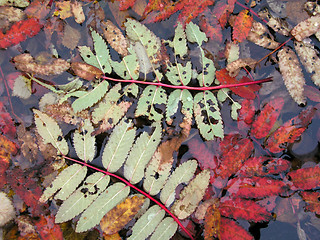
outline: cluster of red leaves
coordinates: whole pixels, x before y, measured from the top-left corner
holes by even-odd
[[[0,133],[8,136],[13,139],[16,133],[16,129],[14,125],[14,123],[10,115],[6,110],[5,106],[4,106],[3,102],[0,102]]]
[[[273,207],[266,205],[260,200],[258,204],[256,200],[284,195],[291,191],[316,189],[320,186],[320,166],[296,170],[287,174],[292,164],[284,159],[261,156],[253,158],[254,146],[252,140],[237,133],[227,135],[219,145],[219,149],[214,152],[198,140],[189,140],[188,145],[191,154],[199,161],[200,169],[210,169],[211,173],[210,183],[216,192],[224,193],[212,207],[207,209],[205,221],[205,238],[208,239],[213,236],[223,239],[254,239],[251,235],[235,221],[228,219],[229,218],[258,222],[271,220]],[[276,98],[263,105],[260,112],[255,109],[253,100],[243,100],[239,116],[238,123],[240,130],[247,129],[250,133],[250,137],[254,139],[266,138],[265,147],[272,152],[278,152],[284,150],[284,144],[293,143],[305,130],[310,123],[315,113],[315,108],[309,107],[298,115],[271,132],[279,116],[284,103],[283,98]],[[320,211],[319,193],[302,192],[302,197],[308,203],[307,210],[316,212]],[[212,213],[213,207],[216,214]],[[225,225],[226,221],[231,223]],[[210,199],[210,195],[205,197]]]
[[[2,29],[1,31],[0,29],[0,48],[6,48],[17,44],[27,39],[27,37],[32,37],[39,33],[42,27],[42,24],[40,24],[38,19],[34,18],[29,18],[31,19],[22,20],[14,23],[8,31],[4,34]]]

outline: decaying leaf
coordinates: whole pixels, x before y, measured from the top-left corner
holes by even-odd
[[[105,21],[107,22],[102,22],[102,26],[105,38],[112,48],[116,50],[120,55],[124,56],[128,55],[128,42],[122,33],[120,29],[115,26],[110,20]]]
[[[267,8],[264,9],[258,13],[261,18],[267,19],[267,25],[273,29],[275,31],[285,36],[289,36],[290,34],[290,30],[288,24],[280,18],[279,17],[275,17],[271,14]]]
[[[287,47],[284,47],[283,49],[278,52],[279,64],[280,71],[283,77],[284,82],[293,100],[299,104],[305,104],[306,101],[303,92],[304,87],[305,83],[305,80],[297,57],[293,51]]]
[[[34,74],[45,75],[58,75],[69,69],[70,65],[66,60],[62,59],[56,59],[52,61],[53,62],[45,65],[44,65],[36,63],[35,59],[29,54],[25,53],[17,56],[13,58],[13,62],[15,63],[16,68],[20,70],[21,71],[30,73]]]
[[[184,219],[186,218],[194,212],[199,203],[202,199],[209,184],[210,176],[210,172],[209,170],[205,170],[201,172],[181,191],[181,192],[179,196],[179,200],[176,200],[173,205],[171,209],[174,214],[180,219]]]
[[[71,11],[75,19],[75,20],[78,24],[82,24],[85,20],[85,16],[83,11],[82,4],[80,1],[73,1],[75,2],[71,2]]]
[[[314,212],[319,215],[320,213],[320,193],[319,191],[315,192],[309,192],[303,191],[305,192],[301,192],[301,195],[303,199],[307,204],[307,206],[305,206],[305,209],[309,211]]]
[[[30,4],[28,0],[9,0],[11,1],[5,0],[0,0],[0,6],[11,6],[23,8],[27,7]]]
[[[319,21],[320,23],[320,14],[319,14],[315,16],[312,16],[304,21],[301,22],[297,25],[291,30],[291,34],[294,36],[297,41],[301,41],[307,37],[308,37],[314,34],[319,30],[320,26]]]
[[[249,32],[246,39],[258,45],[259,46],[269,49],[274,49],[278,47],[279,45],[279,43],[275,41],[270,37],[271,35],[269,34],[268,36],[266,35],[267,29],[262,23],[255,21],[254,20],[251,31]]]
[[[110,211],[104,216],[100,222],[101,229],[104,233],[110,235],[118,232],[137,214],[145,200],[145,197],[143,196],[134,195],[134,196],[129,197]]]
[[[74,50],[77,46],[81,37],[81,35],[79,31],[75,28],[71,27],[68,23],[64,28],[64,31],[62,39],[62,44],[66,47],[72,50]]]
[[[256,64],[256,60],[250,58],[247,58],[243,59],[238,59],[232,62],[227,65],[226,69],[231,77],[234,77],[238,75],[241,69],[242,68],[247,67],[247,66],[253,69]]]
[[[25,77],[21,75],[19,75],[15,80],[12,95],[14,96],[21,97],[19,98],[25,99],[29,98],[31,95],[32,90],[31,87],[31,81],[30,79]]]
[[[75,62],[71,63],[71,68],[77,76],[78,76],[89,81],[91,81],[95,79],[99,79],[103,74],[103,73],[100,69],[88,64],[79,62]]]
[[[10,23],[19,21],[24,19],[25,17],[25,16],[24,12],[20,9],[18,8],[1,6],[0,9],[0,21],[1,19],[0,28],[2,28],[9,27]]]

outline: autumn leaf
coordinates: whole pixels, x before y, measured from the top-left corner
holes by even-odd
[[[72,63],[71,64],[71,68],[76,75],[80,77],[89,81],[91,81],[95,79],[99,79],[103,74],[103,72],[99,69],[91,65],[84,63],[78,62],[74,62]]]
[[[239,130],[248,129],[251,125],[254,119],[256,110],[255,105],[253,100],[245,99],[244,99],[241,104],[241,108],[239,111],[237,122]]]
[[[254,157],[250,158],[246,161],[238,172],[237,175],[241,177],[266,176],[269,175],[276,175],[289,170],[291,166],[291,165],[290,161],[284,159],[278,158],[273,158],[262,156],[258,157]]]
[[[258,139],[259,139],[263,138],[267,136],[274,125],[281,111],[284,104],[284,100],[281,98],[275,98],[269,102],[264,105],[263,108],[258,116],[252,125],[251,134],[253,136]]]
[[[38,19],[34,18],[29,18],[31,19],[22,20],[14,23],[8,31],[4,34],[3,35],[3,30],[0,30],[0,48],[6,48],[17,44],[27,39],[27,37],[32,37],[38,34],[42,27],[42,24],[40,24]]]
[[[50,215],[48,216],[42,216],[41,214],[40,218],[35,224],[37,231],[40,236],[42,240],[58,240],[63,239],[63,234],[61,229],[59,225],[54,223],[54,217]]]
[[[286,122],[270,135],[267,140],[265,146],[267,148],[272,152],[275,153],[283,151],[288,143],[294,143],[301,135],[306,129],[311,122],[314,115],[316,111],[316,109],[312,107],[308,107],[308,108],[304,110],[297,116],[293,118]]]
[[[206,15],[202,15],[200,18],[199,27],[200,25],[201,30],[205,32],[207,37],[214,41],[220,42],[221,44],[222,40],[222,30],[217,18],[212,16],[214,14],[208,9],[203,13]]]
[[[236,219],[242,218],[248,221],[252,221],[259,222],[268,221],[272,219],[272,217],[270,213],[266,211],[266,209],[262,207],[255,202],[251,200],[246,200],[238,198],[236,199],[232,199],[224,201],[221,202],[219,208],[221,215],[226,217],[230,217]]]
[[[222,237],[218,239],[229,240],[234,240],[238,239],[245,240],[252,240],[254,239],[252,235],[241,226],[234,221],[230,219],[222,217],[221,220],[220,227],[221,225],[220,232],[220,237]]]
[[[6,135],[12,138],[14,138],[14,137],[16,133],[16,129],[14,125],[14,123],[10,115],[6,110],[5,105],[4,107],[3,102],[0,101],[0,131],[1,133]]]
[[[213,15],[216,16],[222,28],[224,28],[227,22],[230,15],[233,11],[234,9],[234,5],[236,1],[237,0],[228,0],[226,4],[226,1],[218,1],[215,6],[213,11]]]
[[[118,232],[119,231],[137,214],[145,200],[145,197],[141,196],[134,196],[126,198],[123,202],[119,204],[105,215],[100,222],[100,227],[104,234],[111,235]]]
[[[309,192],[303,191],[305,192],[301,192],[300,194],[303,199],[307,204],[305,207],[306,210],[309,211],[314,212],[319,215],[320,215],[320,192]]]
[[[222,84],[234,84],[246,82],[252,82],[252,80],[246,77],[244,77],[240,80],[239,81],[235,78],[230,76],[227,70],[226,69],[222,69],[218,71],[216,71],[216,77],[218,81]],[[250,85],[248,86],[234,87],[230,88],[234,93],[244,98],[249,99],[253,99],[257,96],[256,95],[254,92],[259,90],[261,87],[257,85]]]
[[[288,173],[289,180],[293,183],[293,189],[307,190],[315,188],[318,188],[320,185],[320,167],[318,166],[314,166],[316,167],[311,167],[299,169]]]
[[[233,35],[232,37],[234,41],[236,41],[241,42],[245,40],[250,31],[252,26],[253,20],[252,16],[248,15],[249,11],[247,10],[242,10],[238,15],[235,20],[233,28]]]
[[[30,4],[25,10],[25,15],[26,13],[29,18],[35,17],[33,18],[43,19],[47,16],[50,11],[50,8],[47,7],[50,1],[51,0],[35,0],[30,3]]]
[[[278,195],[285,192],[288,188],[286,184],[282,180],[278,180],[267,177],[249,177],[245,178],[235,178],[229,181],[227,186],[229,194],[234,197],[249,198],[262,198],[274,195]]]
[[[131,7],[133,7],[134,3],[135,5],[136,0],[117,0],[120,2],[119,5],[119,10],[121,11],[126,10]]]
[[[15,155],[16,154],[18,150],[18,146],[13,142],[6,137],[7,136],[1,135],[0,136],[0,158],[5,158],[3,159],[9,160],[11,157],[11,155]]]
[[[230,176],[238,171],[247,158],[249,158],[254,148],[253,144],[250,139],[242,139],[234,145],[226,154],[222,155],[221,160],[221,162],[217,170],[217,174],[223,178],[224,179]]]
[[[207,240],[212,239],[215,237],[217,237],[219,239],[221,239],[220,233],[221,227],[221,216],[216,204],[213,204],[208,207],[205,215],[204,226],[204,239]]]

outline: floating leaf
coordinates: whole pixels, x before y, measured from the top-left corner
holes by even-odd
[[[69,151],[68,145],[66,141],[63,137],[62,131],[61,130],[59,126],[54,119],[43,113],[38,110],[34,109],[33,111],[35,115],[35,121],[37,128],[38,131],[40,135],[43,139],[44,143],[51,143],[57,150],[59,154],[67,155]]]
[[[150,240],[169,240],[175,233],[178,227],[178,225],[174,220],[174,219],[170,217],[167,217],[163,219],[157,227],[156,229],[150,238]]]
[[[260,222],[267,221],[271,220],[272,217],[271,214],[258,204],[254,202],[254,201],[237,198],[238,199],[233,199],[224,201],[220,203],[219,209],[222,216],[229,217],[236,219],[241,218],[250,221]]]
[[[319,215],[320,213],[320,192],[307,192],[305,191],[300,193],[303,199],[307,204],[308,205],[304,208],[308,211],[314,212]]]
[[[150,137],[147,132],[143,132],[140,136],[135,142],[125,163],[124,168],[124,174],[125,178],[129,180],[133,184],[137,183],[143,178],[144,174],[144,170],[146,166],[150,160],[156,149],[160,141],[161,135],[161,128],[159,124],[156,124],[156,128]]]
[[[158,205],[154,205],[153,207],[149,208],[147,212],[142,215],[134,225],[132,228],[132,235],[127,239],[130,240],[135,240],[146,239],[153,232],[164,217],[165,215],[165,211],[161,209]]]
[[[291,30],[291,34],[295,37],[296,40],[300,42],[307,37],[308,37],[314,34],[318,31],[320,26],[319,24],[320,20],[320,16],[318,15],[314,16],[312,16],[309,18],[301,22],[297,25]]]
[[[210,171],[208,170],[204,170],[195,177],[181,192],[179,196],[179,200],[175,201],[171,209],[172,212],[180,219],[184,219],[186,218],[193,213],[202,199],[209,184],[210,175]]]
[[[145,197],[143,196],[134,195],[125,199],[124,201],[119,204],[105,215],[100,222],[100,227],[104,234],[106,234],[110,235],[119,232],[128,222],[132,220],[133,217],[137,214],[145,200]]]
[[[50,186],[46,188],[41,197],[39,201],[43,203],[47,201],[56,191],[60,190],[56,196],[55,194],[55,199],[57,199],[66,200],[76,188],[83,180],[85,177],[87,172],[87,168],[82,166],[79,164],[73,164],[62,171],[57,177],[51,184]]]
[[[254,43],[259,46],[269,49],[273,49],[277,48],[280,44],[271,38],[265,35],[266,31],[267,33],[267,29],[262,23],[255,21],[253,21],[252,27],[250,32],[249,32],[246,39]]]
[[[270,131],[273,127],[279,116],[281,111],[284,104],[284,102],[283,98],[277,98],[273,99],[264,105],[259,115],[256,119],[252,125],[251,133],[255,138],[260,139],[266,137],[269,133]]]
[[[197,94],[194,98],[194,111],[195,119],[197,123],[201,135],[207,140],[212,140],[216,137],[223,139],[224,136],[222,120],[219,107],[216,98],[211,91],[204,91],[206,92],[201,92]]]
[[[161,202],[165,204],[167,207],[170,206],[175,199],[175,190],[178,185],[182,183],[188,183],[193,176],[197,167],[197,162],[194,160],[190,160],[186,162],[185,162],[179,166],[175,170],[171,175],[161,192],[160,198]]]
[[[120,55],[127,56],[128,54],[128,42],[127,40],[122,33],[120,29],[113,24],[110,20],[105,21],[107,22],[102,22],[103,26],[103,30],[105,38],[112,48],[117,51]]]
[[[278,195],[285,192],[287,189],[287,184],[282,181],[283,180],[278,180],[266,177],[249,177],[245,178],[234,178],[228,182],[228,193],[234,197],[249,198],[260,198],[268,197],[274,195]]]
[[[82,96],[74,101],[72,104],[72,107],[73,109],[76,113],[81,111],[93,105],[99,101],[105,94],[107,92],[108,88],[109,85],[107,81],[102,81],[101,83],[92,90],[87,92],[87,93]]]
[[[222,217],[221,220],[220,227],[221,225],[220,231],[220,235],[221,239],[235,239],[252,240],[254,239],[252,235],[241,226],[234,221],[230,219]]]
[[[108,47],[104,40],[96,31],[92,30],[91,34],[94,42],[94,49],[96,53],[96,55],[94,55],[92,51],[88,47],[84,46],[78,46],[80,53],[81,56],[85,62],[96,67],[102,71],[104,73],[111,73],[112,69],[111,68],[110,62],[111,60]]]
[[[255,106],[253,100],[244,99],[241,104],[241,108],[239,112],[237,123],[238,123],[238,127],[240,130],[248,128],[252,123],[254,119],[255,115]]]
[[[320,167],[318,166],[314,166],[316,167],[312,167],[295,170],[288,173],[288,175],[293,184],[293,186],[297,189],[303,190],[307,190],[319,187],[320,183]]]
[[[80,77],[89,81],[96,80],[94,79],[99,79],[103,74],[103,72],[99,69],[91,65],[84,63],[78,62],[74,62],[72,63],[71,64],[71,68],[76,75]]]
[[[104,149],[102,157],[102,163],[105,169],[110,172],[116,172],[123,164],[132,146],[136,133],[136,129],[132,125],[130,120],[127,124],[125,121],[121,121],[114,129]]]
[[[287,47],[285,47],[278,52],[279,64],[280,71],[281,73],[286,87],[294,101],[298,103],[299,104],[305,104],[305,97],[303,93],[304,86],[305,84],[305,80],[297,57],[293,51]]]
[[[85,119],[83,125],[82,125],[80,130],[78,129],[75,131],[73,139],[74,143],[74,147],[76,151],[78,157],[86,162],[88,161],[92,161],[94,157],[96,152],[95,143],[95,138],[96,137],[92,136],[92,131],[93,133],[94,129],[90,121],[91,120]]]
[[[124,184],[118,182],[109,187],[103,192],[99,196],[82,214],[77,224],[76,232],[83,232],[97,225],[106,213],[112,209],[126,198],[129,194],[130,188]]]
[[[309,107],[303,111],[297,116],[293,118],[286,122],[272,133],[268,138],[265,144],[265,147],[269,149],[270,151],[275,153],[278,152],[282,151],[286,148],[286,144],[295,142],[307,128],[308,126],[311,122],[316,111],[316,109],[312,107]]]
[[[158,110],[162,111],[156,106],[159,105],[166,104],[167,100],[167,96],[164,89],[161,87],[154,86],[152,85],[148,85],[144,90],[140,98],[139,99],[135,114],[136,117],[141,116],[146,116],[151,120],[160,121],[162,118],[164,116],[157,111]]]
[[[252,26],[253,18],[252,16],[248,15],[249,11],[247,10],[242,10],[235,19],[235,21],[233,27],[233,33],[232,37],[234,41],[242,42],[242,41],[246,39],[247,36],[250,31]]]
[[[82,186],[78,188],[75,192],[73,192],[67,200],[63,202],[58,211],[55,217],[55,222],[58,223],[66,222],[67,221],[78,215],[84,211],[107,187],[110,180],[110,177],[99,172],[97,172],[87,177]]]

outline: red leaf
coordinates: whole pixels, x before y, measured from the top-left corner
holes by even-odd
[[[5,159],[7,158],[0,157],[0,188],[2,188],[7,182],[5,176],[5,174],[7,170],[9,167],[9,160]]]
[[[11,27],[6,33],[7,34],[3,34],[3,31],[0,31],[0,48],[6,48],[17,44],[27,39],[27,37],[31,37],[35,36],[39,32],[42,27],[42,25],[40,24],[38,19],[34,18],[29,18],[31,19],[22,20],[14,23]]]
[[[134,3],[135,5],[136,0],[117,0],[120,1],[119,6],[119,10],[121,11],[126,10],[131,7],[133,7]]]
[[[222,202],[219,207],[221,215],[225,216],[226,217],[230,217],[236,219],[244,219],[248,221],[253,221],[257,222],[268,221],[272,219],[272,217],[270,213],[266,211],[266,209],[262,207],[253,201],[251,200],[246,200],[238,198],[237,199],[233,199]]]
[[[271,152],[275,153],[283,151],[286,147],[287,143],[292,143],[296,141],[306,129],[311,122],[314,115],[316,111],[316,109],[312,107],[309,107],[303,111],[297,116],[293,118],[286,122],[270,135],[266,142],[265,147],[269,149]]]
[[[307,190],[320,187],[320,167],[318,166],[314,166],[316,167],[312,167],[300,169],[288,173],[288,175],[291,179],[293,186],[297,189],[292,189],[294,190],[298,189],[303,190]]]
[[[222,42],[222,31],[221,27],[218,22],[217,18],[212,16],[212,12],[208,9],[208,13],[204,13],[206,14],[202,16],[201,15],[199,25],[202,31],[203,31],[207,34],[205,35],[212,40],[216,41],[220,43]],[[207,17],[210,13],[211,17]]]
[[[0,102],[0,130],[2,134],[5,134],[12,138],[14,138],[14,137],[16,133],[16,129],[14,125],[14,123],[10,115],[6,110],[2,102]]]
[[[3,158],[9,161],[11,157],[11,155],[15,155],[16,154],[18,150],[18,146],[13,142],[6,137],[7,136],[0,135],[0,158]]]
[[[6,178],[8,183],[13,190],[25,203],[25,204],[31,208],[31,211],[34,215],[39,216],[42,212],[43,214],[43,210],[42,208],[46,205],[41,205],[38,200],[42,194],[42,191],[36,180],[37,179],[32,178],[19,168],[15,168],[7,172],[7,174]],[[30,173],[31,176],[34,173]]]
[[[320,102],[320,93],[319,89],[312,86],[306,85],[304,87],[304,95],[311,100],[315,102]]]
[[[275,98],[263,106],[263,108],[255,121],[252,126],[251,135],[258,139],[260,139],[266,137],[269,133],[276,121],[279,115],[284,104],[284,100],[281,98]]]
[[[308,205],[304,208],[308,211],[314,212],[319,215],[320,215],[320,192],[301,192],[301,196],[303,199],[307,204]]]
[[[272,175],[280,174],[281,173],[289,170],[291,166],[291,163],[287,160],[279,158],[271,158],[263,156],[259,156],[261,157],[254,157],[250,158],[246,161],[245,162],[237,174],[238,176],[243,177],[261,176]]]
[[[48,13],[50,12],[51,8],[49,7],[47,7],[50,1],[51,0],[35,0],[30,3],[30,4],[24,11],[25,14],[30,18],[34,17],[40,19],[45,19]]]
[[[149,1],[144,11],[143,16],[144,17],[152,11],[158,11],[163,12],[166,7],[170,6],[170,0],[149,0]]]
[[[236,173],[241,167],[245,160],[250,157],[254,148],[253,143],[248,139],[242,139],[234,145],[232,149],[229,150],[226,154],[222,155],[221,162],[218,168],[217,173],[223,179],[230,177],[231,175]]]
[[[234,178],[228,182],[228,187],[229,187],[228,191],[233,197],[252,198],[257,198],[262,199],[260,198],[268,197],[274,195],[278,195],[286,191],[288,187],[284,182],[280,180],[276,180],[268,177],[253,177],[249,178]]]
[[[223,141],[220,142],[219,147],[219,151],[221,156],[222,156],[228,153],[230,149],[232,149],[236,143],[240,141],[242,139],[241,135],[237,133],[232,133],[234,134],[229,134],[224,137]]]
[[[235,19],[235,20],[233,28],[233,40],[236,41],[241,42],[245,40],[251,29],[252,28],[253,18],[252,16],[248,15],[249,11],[247,10],[242,10]]]
[[[219,82],[223,85],[228,84],[235,84],[248,82],[252,82],[252,80],[246,77],[242,77],[239,81],[234,77],[231,77],[226,69],[222,69],[218,71],[216,71],[216,77]],[[253,84],[254,85],[242,86],[238,87],[234,87],[230,88],[234,93],[244,98],[250,99],[254,99],[256,96],[257,95],[253,92],[260,90],[261,86]]]
[[[236,0],[228,0],[228,4],[222,1],[217,2],[213,11],[213,16],[216,16],[222,28],[224,28],[224,27],[226,24],[230,15],[233,11]]]
[[[237,121],[239,130],[243,130],[249,128],[252,123],[254,119],[256,109],[254,104],[253,100],[244,99],[241,104],[241,108],[239,111],[239,113]]]
[[[249,240],[254,239],[252,235],[242,227],[234,221],[230,219],[222,217],[221,219],[220,230],[220,239],[227,240]]]
[[[62,231],[59,225],[55,224],[54,219],[52,216],[40,216],[40,217],[39,221],[35,223],[36,227],[37,227],[37,231],[39,234],[42,240],[59,240],[64,239]]]

